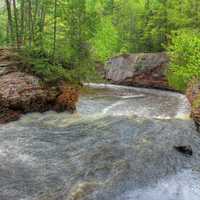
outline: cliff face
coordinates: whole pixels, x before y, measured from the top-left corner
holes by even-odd
[[[166,54],[164,53],[141,53],[139,54],[130,54],[122,55],[112,58],[106,63],[105,68],[105,78],[115,84],[120,84],[124,85],[137,86],[151,87],[165,89],[171,89],[168,84],[166,76],[169,60]]]
[[[78,100],[78,91],[68,86],[58,87],[51,87],[47,85],[43,84],[41,79],[33,75],[23,72],[19,70],[21,64],[20,60],[15,60],[15,55],[8,50],[4,49],[0,49],[0,114],[0,123],[5,123],[16,120],[20,118],[22,114],[30,112],[42,112],[50,110],[63,111],[68,110],[72,113],[76,108],[76,103]],[[61,95],[64,98],[59,99]]]

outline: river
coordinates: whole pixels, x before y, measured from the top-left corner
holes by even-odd
[[[21,120],[0,126],[0,200],[200,200],[200,138],[194,127],[193,121],[189,119],[190,107],[186,97],[180,94],[167,91],[98,84],[90,84],[91,92],[81,96],[76,114],[48,112],[42,114],[34,113],[23,116]],[[173,147],[177,145],[191,145],[193,150],[193,156],[186,156],[176,151]]]

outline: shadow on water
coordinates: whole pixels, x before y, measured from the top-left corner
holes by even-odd
[[[200,199],[200,185],[199,181],[200,175],[200,141],[199,136],[196,132],[192,121],[188,119],[189,109],[186,103],[183,107],[184,97],[174,93],[138,89],[134,90],[122,87],[117,89],[109,89],[104,92],[96,92],[91,95],[86,95],[81,98],[78,108],[78,113],[72,116],[67,113],[57,114],[53,112],[42,114],[35,113],[24,116],[20,121],[8,124],[0,127],[0,200],[144,200],[148,199],[155,200],[195,200]],[[174,150],[173,145],[191,145],[194,153],[192,157],[185,156]]]

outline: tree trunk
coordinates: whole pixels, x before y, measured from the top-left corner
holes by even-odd
[[[33,35],[33,27],[32,12],[32,5],[31,0],[28,0],[28,22],[29,36],[29,47],[31,48],[32,47]]]
[[[18,19],[18,15],[16,5],[16,0],[13,0],[13,10],[14,14],[15,26],[16,42],[17,47],[19,50],[20,46],[20,41],[19,34]]]
[[[55,0],[54,3],[54,32],[53,47],[53,61],[55,64],[55,58],[56,46],[56,42],[57,28],[57,0]]]
[[[35,36],[37,25],[37,19],[39,7],[39,0],[36,0],[35,2],[35,6],[33,20],[33,26],[32,24],[33,30],[33,41],[35,41]]]
[[[7,10],[8,22],[8,30],[9,40],[13,46],[15,38],[14,36],[13,25],[12,14],[11,9],[11,5],[9,0],[5,0]]]
[[[21,23],[20,27],[21,25],[20,30],[20,42],[23,47],[24,43],[24,23],[25,25],[24,21],[25,9],[25,4],[24,0],[21,0],[21,4],[20,8],[21,12]]]
[[[43,47],[43,37],[45,24],[46,12],[46,8],[44,4],[43,3],[41,10],[39,24],[39,40],[40,44],[39,44],[42,51]]]

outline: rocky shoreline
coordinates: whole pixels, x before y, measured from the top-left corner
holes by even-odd
[[[64,83],[60,83],[55,86],[51,86],[43,82],[40,78],[36,76],[20,70],[20,65],[22,65],[22,61],[18,59],[12,59],[15,58],[15,53],[14,53],[8,49],[0,49],[0,124],[6,123],[17,120],[24,114],[31,112],[44,112],[50,110],[54,110],[58,112],[67,110],[71,112],[75,111],[76,107],[76,103],[78,100],[79,94],[78,90]]]
[[[118,84],[130,86],[139,86],[149,88],[156,88],[164,90],[169,90],[176,91],[168,84],[167,75],[169,59],[166,53],[162,52],[163,53],[149,53],[129,54],[125,54],[114,57],[109,60],[106,64],[104,69],[105,73],[105,79],[109,81],[114,84]],[[197,127],[200,131],[200,82],[196,80],[192,80],[188,86],[186,93],[186,95],[191,105],[192,109],[191,116],[194,120]]]
[[[74,112],[76,109],[76,104],[79,98],[79,90],[63,82],[58,83],[53,86],[46,84],[38,77],[32,74],[20,70],[24,64],[20,59],[16,59],[16,54],[8,49],[0,49],[0,124],[18,120],[22,115],[31,112],[44,112],[49,110],[53,110],[57,112],[61,112],[65,111]],[[165,90],[173,90],[168,83],[166,74],[167,72],[169,60],[165,53],[141,53],[139,54],[128,54],[114,57],[109,60],[104,67],[104,78],[114,84],[117,84],[131,86],[140,86],[148,88],[157,88]],[[186,94],[192,108],[191,116],[199,128],[200,122],[200,82],[194,79],[189,85]]]

